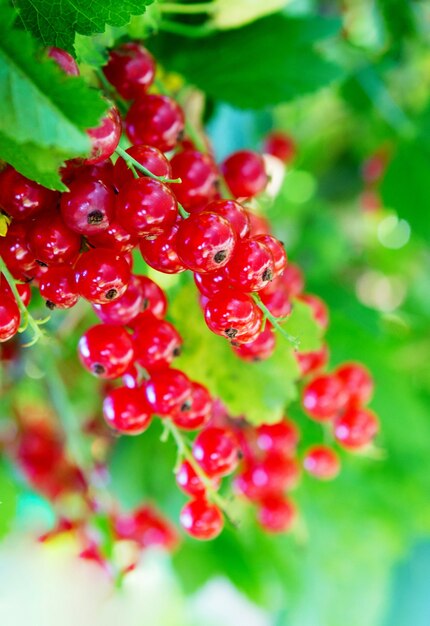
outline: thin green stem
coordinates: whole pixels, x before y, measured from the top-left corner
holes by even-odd
[[[111,83],[107,79],[101,69],[96,69],[95,72],[104,90],[115,102],[118,108],[123,115],[127,114],[128,107],[125,101],[120,97],[115,89]]]
[[[201,25],[194,26],[171,21],[169,20],[161,20],[158,24],[159,30],[191,38],[203,38],[218,31],[212,24],[208,23]]]
[[[129,167],[133,166],[135,168],[140,171],[145,175],[153,179],[163,183],[181,183],[181,178],[171,179],[161,176],[156,176],[140,163],[130,155],[122,148],[118,146],[116,149],[116,153],[122,158],[124,159]]]
[[[191,4],[173,3],[168,2],[164,3],[160,3],[157,7],[160,12],[165,13],[188,14],[200,14],[207,13],[207,14],[215,12],[216,8],[216,3],[212,2],[204,2]]]
[[[298,350],[300,343],[298,339],[287,332],[279,323],[279,319],[274,316],[262,301],[258,294],[254,293],[252,297],[257,305],[261,310],[266,318],[288,342],[292,344],[295,350]]]
[[[187,212],[184,208],[181,203],[178,202],[178,209],[181,216],[185,219],[189,217],[190,213]]]

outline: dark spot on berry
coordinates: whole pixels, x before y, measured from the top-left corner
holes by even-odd
[[[271,281],[273,278],[273,272],[268,268],[267,267],[262,276],[262,279],[265,281]]]
[[[238,331],[234,328],[228,328],[224,331],[226,336],[230,339],[234,339],[236,336]]]
[[[148,235],[143,238],[148,241],[152,241],[156,239],[158,235]]]
[[[49,266],[45,263],[39,260],[36,260],[36,263],[41,267],[47,267]]]
[[[148,298],[144,298],[143,303],[143,309],[144,311],[148,309],[150,304],[150,302]]]
[[[118,294],[118,293],[117,289],[111,288],[113,289],[109,289],[106,293],[105,296],[107,300],[111,300],[115,299]]]
[[[215,254],[214,259],[215,263],[219,264],[225,260],[227,256],[227,251],[223,250],[220,250]]]
[[[90,212],[87,217],[87,223],[90,224],[98,224],[102,222],[103,220],[103,213],[100,211],[97,210]]]
[[[180,356],[181,352],[181,348],[179,346],[175,348],[174,348],[173,352],[173,356],[176,357]]]
[[[221,183],[220,178],[216,178],[216,179],[213,184],[214,187],[216,192],[219,193],[221,192]]]
[[[177,141],[180,142],[184,139],[185,134],[185,130],[183,129],[181,129],[178,133],[177,137]]]
[[[104,366],[98,363],[94,363],[96,364],[93,364],[92,368],[91,368],[93,373],[97,375],[101,375],[105,373],[105,369]]]
[[[50,310],[54,310],[56,307],[56,305],[51,301],[47,300],[45,303],[46,307]]]
[[[191,401],[189,399],[182,404],[180,408],[181,412],[186,412],[190,410],[192,405]]]

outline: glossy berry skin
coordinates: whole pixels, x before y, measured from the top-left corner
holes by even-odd
[[[176,246],[178,255],[184,265],[192,271],[202,273],[214,271],[226,265],[232,256],[236,243],[236,234],[226,219],[214,213],[206,212],[194,213],[187,219],[180,223],[176,239]]]
[[[51,266],[44,275],[38,280],[40,294],[46,301],[48,308],[52,309],[57,308],[66,309],[74,306],[77,302],[79,298],[75,281],[75,274],[72,268],[68,265]]]
[[[180,523],[184,530],[192,537],[199,540],[210,540],[215,538],[221,533],[223,526],[223,517],[221,512],[216,506],[209,503],[204,498],[197,498],[187,503],[180,512]]]
[[[75,272],[76,282],[79,294],[90,302],[96,304],[102,304],[110,302],[124,293],[131,278],[131,270],[129,264],[112,250],[100,248],[88,251],[80,257],[75,267]]]
[[[225,272],[224,268],[211,272],[202,274],[194,273],[194,281],[200,293],[208,298],[210,298],[220,293],[228,291],[231,293],[231,285]]]
[[[20,324],[20,314],[18,306],[14,298],[1,287],[0,288],[0,342],[4,342],[12,338],[18,331]]]
[[[89,244],[97,248],[108,248],[115,251],[119,254],[125,254],[132,251],[138,244],[138,237],[130,234],[122,225],[113,220],[105,230],[93,234],[87,237]]]
[[[158,546],[170,550],[175,548],[178,542],[177,534],[174,528],[161,515],[153,506],[145,505],[137,509],[130,514],[123,514],[114,518],[114,528],[116,536],[120,539],[124,539],[134,541],[140,546],[144,548],[152,546]]]
[[[194,441],[192,451],[194,457],[201,467],[207,476],[212,477],[224,476],[232,473],[237,466],[238,462],[238,442],[233,432],[219,427],[208,427],[200,432]]]
[[[233,349],[236,355],[243,360],[253,362],[263,361],[269,358],[274,352],[276,345],[276,338],[272,330],[268,324],[264,330],[265,331],[259,333],[256,339],[238,346],[234,346]]]
[[[293,353],[299,365],[301,376],[304,377],[310,374],[313,374],[322,369],[327,365],[329,357],[328,347],[324,344],[319,350],[315,351]]]
[[[91,142],[91,154],[84,162],[87,164],[96,164],[100,163],[111,156],[115,151],[118,145],[121,136],[122,128],[122,122],[118,111],[115,107],[111,107],[107,114],[103,117],[99,126],[89,130],[87,132]]]
[[[228,293],[221,293],[216,295],[207,302],[204,312],[205,320],[210,330],[216,334],[223,336],[235,341],[246,334],[255,323],[256,320],[262,322],[262,315],[260,310],[252,299],[248,295],[239,293],[235,295]]]
[[[164,152],[168,151],[174,148],[182,135],[184,128],[184,115],[179,105],[171,98],[161,95],[147,95],[137,98],[129,109],[125,121],[126,133],[132,144],[144,144],[153,146]]]
[[[133,360],[134,354],[132,342],[130,336],[122,327],[104,324],[101,324],[90,327],[79,340],[78,349],[78,355],[84,367],[90,372],[96,376],[107,379],[113,379],[118,377],[125,373]]]
[[[259,291],[265,287],[272,279],[274,275],[274,265],[273,256],[270,249],[263,243],[253,238],[239,241],[236,247],[234,255],[226,269],[227,274],[233,286],[237,289],[246,292],[254,292]]]
[[[268,134],[265,140],[263,151],[276,157],[285,163],[290,163],[293,159],[296,153],[296,146],[293,138],[281,131],[273,131]]]
[[[257,462],[251,462],[242,473],[237,476],[235,483],[236,488],[248,499],[254,501],[259,501],[273,493],[280,493],[287,489],[291,489],[297,485],[300,477],[300,468],[295,460],[274,452],[261,461]]]
[[[281,421],[273,424],[264,424],[255,428],[257,446],[262,451],[266,453],[270,453],[274,452],[288,456],[294,454],[296,448],[300,438],[299,430],[295,423],[285,418]]]
[[[0,208],[10,216],[17,220],[24,220],[44,210],[50,211],[54,210],[59,198],[59,193],[48,189],[29,179],[23,176],[10,166],[7,166],[0,174]]]
[[[15,286],[22,302],[27,308],[31,300],[32,293],[30,284],[26,283],[22,284],[16,282]],[[0,296],[3,295],[16,299],[9,285],[4,276],[0,272]]]
[[[28,244],[27,234],[28,228],[28,223],[24,222],[17,222],[13,221],[9,226],[8,230],[5,236],[0,238],[0,255],[10,271],[17,280],[25,280],[34,276],[37,268],[37,264]]]
[[[288,292],[280,278],[276,278],[268,284],[264,289],[259,292],[260,297],[263,303],[276,318],[284,318],[291,314],[292,306]]]
[[[320,375],[311,380],[304,388],[302,396],[303,407],[306,413],[313,419],[317,421],[331,421],[341,409],[345,406],[346,396],[342,385],[334,375]]]
[[[166,185],[148,177],[143,177],[132,181],[118,194],[116,204],[116,220],[129,232],[134,236],[149,237],[156,237],[174,226],[178,215],[177,203],[173,193]]]
[[[162,177],[171,178],[172,174],[170,163],[164,154],[155,147],[141,144],[128,148],[126,152],[154,175]],[[127,184],[131,183],[134,178],[133,172],[128,166],[125,160],[120,156],[115,163],[113,180],[116,188],[119,190]],[[145,175],[136,168],[135,168],[139,178]]]
[[[182,182],[174,184],[173,189],[178,200],[184,207],[187,211],[191,212],[212,199],[217,195],[217,191],[218,175],[215,163],[208,155],[192,149],[187,149],[174,155],[171,161],[172,173],[173,178],[180,178]]]
[[[307,304],[311,308],[312,314],[316,322],[321,328],[325,329],[328,327],[329,319],[328,307],[321,298],[312,294],[302,294],[297,298],[301,301]]]
[[[206,387],[198,383],[192,383],[192,390],[190,399],[185,405],[172,414],[172,421],[180,428],[184,430],[194,430],[203,428],[211,420],[213,403],[209,392]]]
[[[185,404],[190,399],[192,391],[192,385],[187,376],[180,371],[175,369],[168,368],[151,373],[151,378],[145,384],[145,391],[147,400],[154,413],[160,416],[168,416]]]
[[[139,276],[135,277],[139,280],[139,284],[143,299],[143,314],[153,315],[161,320],[165,317],[167,310],[167,299],[165,294],[161,288],[151,279],[146,276]]]
[[[143,317],[142,321],[134,326],[134,332],[132,337],[135,353],[135,358],[137,362],[149,372],[156,370],[167,368],[172,362],[175,357],[181,353],[182,339],[180,335],[173,325],[166,321],[148,315]]]
[[[79,254],[81,246],[81,236],[77,233],[71,230],[65,223],[61,215],[58,211],[45,211],[41,214],[39,214],[29,228],[28,237],[28,241],[30,249],[36,259],[41,262],[50,265],[69,263],[74,263]]]
[[[145,93],[152,84],[155,76],[155,62],[152,56],[143,46],[136,42],[131,42],[120,45],[110,52],[109,59],[107,65],[103,67],[103,72],[108,80],[115,88],[119,95],[126,100],[135,99],[140,95]]]
[[[264,235],[258,235],[253,238],[257,241],[259,241],[262,243],[269,249],[272,254],[274,266],[273,275],[274,279],[275,278],[281,275],[284,271],[286,267],[287,263],[287,257],[284,246],[280,241],[270,234]]]
[[[304,280],[303,273],[297,265],[290,263],[288,263],[281,277],[283,283],[285,287],[290,298],[296,297],[303,292],[304,285]]]
[[[106,396],[103,402],[103,412],[104,418],[108,425],[119,433],[130,435],[136,435],[142,433],[149,427],[152,418],[150,409],[147,403],[144,391],[140,388],[118,387],[109,392]]]
[[[337,378],[343,386],[348,398],[348,404],[354,406],[367,404],[371,398],[373,393],[373,380],[369,371],[362,365],[358,363],[345,363],[336,369],[335,374]]]
[[[79,76],[80,72],[75,60],[69,53],[62,49],[57,47],[48,47],[47,52],[48,56],[53,59],[62,70],[67,74],[71,76]]]
[[[270,224],[267,218],[263,216],[248,210],[247,213],[250,223],[250,231],[249,235],[252,237],[260,235],[270,234],[271,230]]]
[[[260,193],[265,189],[268,179],[265,169],[265,165],[262,156],[255,152],[247,150],[242,150],[234,153],[222,163],[221,168],[225,181],[231,192],[237,198],[241,197],[243,198],[252,197]]]
[[[61,198],[60,207],[62,216],[68,228],[78,233],[89,236],[97,233],[106,230],[113,218],[114,210],[114,193],[112,189],[107,187],[103,182],[94,179],[78,178],[70,184],[68,193],[63,193]]]
[[[292,528],[297,516],[296,508],[292,501],[281,495],[269,495],[261,503],[258,512],[258,520],[263,529],[267,532],[274,533],[281,533],[288,532]]]
[[[111,160],[107,159],[97,164],[91,165],[84,165],[80,159],[73,159],[66,162],[60,170],[62,181],[68,186],[77,179],[88,179],[101,182],[111,189],[113,180],[114,166]]]
[[[350,407],[342,414],[337,418],[334,424],[334,432],[336,439],[341,446],[349,450],[358,450],[364,448],[373,440],[379,429],[378,421],[374,413],[367,409]]]
[[[242,239],[250,235],[250,220],[248,212],[236,201],[228,199],[224,199],[222,200],[216,200],[209,203],[205,208],[206,211],[212,212],[222,216],[229,222],[239,239]]]
[[[340,470],[340,462],[338,457],[334,450],[324,445],[315,445],[307,450],[303,460],[303,465],[306,471],[317,479],[324,480],[331,480],[337,476]]]
[[[206,490],[205,486],[200,478],[197,474],[192,466],[188,461],[184,461],[180,466],[175,476],[177,484],[182,491],[189,496],[200,497],[204,496]]]
[[[93,304],[93,309],[101,321],[108,324],[123,325],[127,325],[138,316],[144,307],[144,299],[138,277],[132,276],[123,294],[111,302],[103,304]]]
[[[145,262],[151,267],[163,273],[170,274],[176,274],[185,271],[185,267],[179,257],[176,248],[176,239],[179,226],[176,223],[172,228],[159,235],[156,239],[143,239],[140,243],[140,251]]]

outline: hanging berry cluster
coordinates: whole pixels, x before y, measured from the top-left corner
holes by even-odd
[[[79,341],[78,352],[82,365],[93,375],[106,381],[103,409],[104,420],[115,433],[135,436],[145,431],[156,416],[164,422],[166,431],[177,441],[180,460],[176,473],[177,486],[190,498],[180,514],[181,525],[193,538],[212,539],[221,532],[227,506],[218,491],[222,478],[240,469],[233,481],[237,493],[257,506],[260,525],[270,532],[289,531],[296,517],[296,509],[288,494],[300,481],[300,464],[297,452],[299,429],[287,418],[277,424],[255,427],[216,410],[219,405],[206,388],[172,366],[182,347],[182,337],[166,318],[168,299],[160,287],[150,278],[133,273],[131,253],[139,251],[148,266],[168,275],[192,271],[207,327],[229,341],[236,355],[247,362],[271,358],[277,340],[294,342],[281,325],[291,311],[293,298],[307,303],[322,330],[328,326],[327,306],[316,296],[305,293],[302,271],[288,260],[282,243],[272,235],[266,219],[250,210],[248,201],[265,191],[269,180],[264,157],[248,149],[233,153],[218,168],[206,141],[189,135],[183,110],[172,97],[150,92],[155,78],[155,61],[140,43],[125,43],[112,51],[103,72],[126,112],[123,122],[117,108],[113,105],[98,128],[88,131],[92,147],[90,158],[67,162],[61,172],[68,191],[62,194],[46,189],[7,166],[0,174],[0,208],[10,223],[6,235],[0,239],[2,271],[0,286],[0,341],[6,341],[28,324],[37,335],[39,328],[27,311],[32,286],[37,286],[49,309],[70,309],[82,298],[90,303],[101,322],[87,329]],[[331,374],[321,374],[328,362],[328,348],[312,352],[295,351],[304,386],[303,409],[314,420],[332,423],[335,440],[344,448],[355,450],[368,446],[377,432],[377,419],[364,406],[370,398],[373,385],[369,374],[360,364],[345,364]],[[117,539],[132,539],[141,546],[152,544],[147,534],[165,537],[157,543],[172,547],[174,532],[153,510],[145,506],[131,514],[110,514]],[[339,458],[332,448],[318,444],[304,453],[303,467],[316,478],[331,479],[339,472]],[[52,498],[47,459],[64,457],[60,445],[53,445],[38,471],[39,458],[24,462],[22,450],[17,454],[21,465],[47,476],[47,488],[32,475],[31,482]],[[295,145],[283,133],[272,133],[266,139],[265,152],[286,163],[294,157]],[[54,47],[48,53],[67,74],[76,75],[80,71],[68,53]],[[131,146],[125,150],[119,146],[123,125]],[[90,542],[83,551],[89,557],[98,551]],[[188,431],[198,431],[190,444],[183,434]],[[87,490],[83,476],[79,488]],[[44,439],[40,431],[31,435]]]

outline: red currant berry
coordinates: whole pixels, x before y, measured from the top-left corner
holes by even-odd
[[[247,361],[256,362],[266,360],[273,354],[276,346],[276,338],[271,328],[267,326],[264,331],[259,333],[256,339],[247,343],[241,343],[241,345],[233,347],[235,354],[243,360]]]
[[[307,451],[303,460],[303,465],[306,471],[317,479],[324,480],[331,480],[337,476],[340,470],[340,463],[337,454],[330,448],[324,445],[314,445]]]
[[[131,339],[126,330],[118,326],[104,324],[100,324],[92,327],[86,331],[79,340],[78,349],[79,358],[86,369],[93,374],[101,378],[111,379],[116,378],[124,374],[132,362],[134,355],[133,347]]]
[[[78,233],[86,235],[91,235],[107,229],[113,217],[114,209],[114,195],[113,190],[100,181],[83,178],[78,178],[70,184],[68,193],[62,194],[60,206],[63,218],[68,228]]]
[[[288,456],[294,453],[300,438],[299,430],[295,423],[285,418],[281,421],[273,424],[264,424],[256,428],[256,442],[259,449],[267,453],[274,452]]]
[[[5,236],[0,238],[0,253],[1,257],[6,264],[9,270],[17,280],[25,280],[34,276],[38,266],[28,244],[26,233],[29,228],[29,223],[16,222],[14,220],[9,227]]]
[[[226,219],[214,213],[200,212],[191,215],[188,219],[184,220],[180,223],[176,239],[177,253],[185,266],[195,272],[203,273],[217,270],[227,264],[231,257],[236,243],[236,236],[232,228]]]
[[[111,107],[105,117],[103,117],[99,126],[95,128],[88,130],[87,133],[90,138],[91,144],[91,154],[84,162],[87,164],[96,164],[100,163],[111,156],[115,151],[118,145],[121,136],[122,128],[122,122],[118,111],[115,107]]]
[[[298,296],[303,290],[304,284],[304,280],[303,273],[297,265],[288,262],[287,266],[282,274],[281,278],[287,291],[290,298]]]
[[[28,284],[16,284],[16,287],[20,297],[24,305],[24,306],[28,307],[29,304],[31,300],[32,295],[31,286]]]
[[[172,175],[175,178],[180,178],[182,182],[174,185],[173,189],[178,200],[184,207],[188,211],[192,211],[215,197],[217,193],[218,174],[215,163],[209,156],[196,150],[189,149],[178,153],[171,159]]]
[[[18,331],[20,324],[20,314],[18,306],[14,298],[12,297],[1,287],[0,290],[0,342],[4,342],[12,338]]]
[[[202,428],[210,421],[212,413],[213,402],[209,392],[204,386],[198,383],[192,383],[192,392],[189,401],[178,410],[172,414],[172,421],[180,428],[184,430],[194,430]]]
[[[144,307],[144,299],[141,288],[139,278],[133,275],[124,293],[113,301],[103,304],[93,304],[93,308],[98,317],[103,323],[119,325],[127,325],[138,316]]]
[[[302,377],[313,374],[322,369],[327,365],[329,357],[328,349],[326,345],[323,345],[319,350],[307,352],[295,352],[294,355],[298,363],[300,371]]]
[[[284,272],[287,264],[287,257],[283,243],[271,235],[267,234],[265,235],[258,235],[253,238],[258,241],[259,241],[265,245],[271,251],[273,258],[274,266],[274,270],[273,274],[275,278],[279,276]]]
[[[100,248],[89,251],[81,256],[76,265],[75,270],[76,282],[79,294],[90,302],[97,304],[102,304],[110,302],[124,293],[131,278],[131,270],[129,265],[126,260],[116,255],[115,251]]]
[[[236,340],[247,333],[254,324],[256,320],[262,320],[262,315],[260,310],[252,299],[248,295],[239,293],[235,295],[227,293],[219,293],[207,302],[204,313],[206,323],[211,331],[218,335],[225,336],[232,340]]]
[[[268,134],[264,143],[264,152],[273,155],[285,163],[290,163],[296,155],[296,146],[293,138],[281,131],[273,131]]]
[[[345,448],[351,450],[358,450],[368,445],[373,440],[379,429],[378,421],[374,413],[366,409],[360,408],[350,407],[342,414],[337,418],[334,424],[334,431],[337,441]]]
[[[317,421],[331,421],[341,409],[345,406],[346,396],[342,385],[334,375],[320,375],[309,382],[303,390],[302,399],[304,409],[309,416]]]
[[[107,228],[101,232],[95,233],[88,237],[89,244],[98,248],[108,248],[113,250],[118,254],[125,254],[132,251],[138,244],[138,237],[131,235],[123,226],[116,222],[111,222]]]
[[[31,251],[36,259],[41,262],[48,265],[53,264],[74,263],[79,255],[81,244],[81,236],[77,233],[71,230],[65,223],[61,215],[58,211],[45,211],[37,217],[29,228],[28,237],[28,241]]]
[[[236,201],[226,199],[228,200],[216,200],[208,204],[205,208],[206,211],[212,212],[222,216],[229,222],[239,239],[242,239],[248,236],[250,232],[250,220],[248,212]]]
[[[270,495],[263,500],[258,511],[258,520],[260,524],[266,532],[277,533],[281,533],[290,531],[296,519],[297,515],[296,508],[290,500],[280,495]]]
[[[221,533],[223,526],[223,517],[221,511],[214,505],[210,504],[205,500],[200,498],[188,502],[183,508],[180,514],[180,522],[185,531],[191,536],[200,540],[210,540],[215,538]]]
[[[341,382],[348,397],[348,404],[357,406],[367,404],[371,398],[373,393],[373,380],[371,375],[367,369],[362,365],[358,363],[346,363],[338,367],[335,372],[337,379]]]
[[[154,175],[162,177],[171,178],[172,174],[170,162],[162,152],[155,147],[142,144],[128,148],[126,152]],[[132,171],[123,158],[119,157],[116,162],[114,168],[114,181],[115,185],[118,190],[133,181],[134,176]],[[144,176],[136,167],[135,170],[139,177]]]
[[[250,231],[249,235],[252,237],[260,235],[270,234],[271,230],[270,224],[267,218],[261,215],[255,213],[251,211],[247,211],[248,216],[250,221]]]
[[[175,147],[183,132],[184,128],[184,115],[179,105],[172,99],[166,96],[158,95],[146,95],[135,100],[128,111],[125,122],[126,132],[128,137],[133,144],[145,144],[154,146],[163,152],[169,151]]]
[[[275,278],[272,282],[259,292],[260,297],[263,303],[269,310],[272,315],[277,318],[284,318],[291,314],[292,306],[287,289],[285,287],[280,278]]]
[[[107,159],[97,164],[84,166],[81,159],[73,159],[66,162],[60,170],[62,181],[68,186],[77,179],[84,180],[93,180],[101,182],[109,188],[112,188],[112,183],[114,170],[114,166],[111,160]]]
[[[107,424],[115,430],[123,434],[136,435],[145,431],[149,426],[151,422],[151,412],[146,400],[144,391],[140,388],[119,387],[110,391],[105,398],[103,402],[103,414]]]
[[[200,274],[198,273],[194,273],[194,281],[200,293],[209,298],[222,292],[231,291],[231,287],[225,272],[223,268],[209,273]]]
[[[152,315],[160,319],[165,317],[167,310],[167,299],[162,289],[151,279],[145,276],[139,276],[135,277],[139,280],[140,288],[143,299],[143,310],[144,314]]]
[[[363,179],[366,184],[371,185],[378,182],[382,177],[388,161],[388,155],[386,149],[380,149],[370,156],[364,162],[362,166],[362,175]]]
[[[135,358],[138,363],[147,370],[151,372],[156,369],[165,369],[170,365],[175,357],[179,356],[182,344],[182,339],[178,332],[173,325],[166,321],[148,315],[141,318],[141,322],[134,325],[134,332],[132,338],[135,351]]]
[[[154,238],[173,227],[178,215],[176,200],[172,192],[166,185],[148,177],[135,179],[122,189],[117,197],[116,208],[116,220],[133,235]]]
[[[152,546],[160,546],[169,550],[173,549],[176,545],[178,541],[176,532],[172,526],[151,506],[144,506],[137,509],[131,514],[117,516],[114,521],[114,528],[116,535],[119,539],[124,539],[133,541],[144,548]]]
[[[248,150],[242,150],[232,154],[221,164],[221,169],[227,185],[232,193],[236,198],[241,197],[252,197],[260,193],[265,189],[268,179],[265,169],[265,165],[262,156],[255,152]]]
[[[222,428],[214,427],[208,427],[200,432],[194,441],[192,451],[194,457],[204,471],[209,477],[222,476],[232,473],[237,466],[239,449],[238,442],[233,432]]]
[[[133,389],[137,388],[139,385],[139,380],[140,378],[138,369],[133,365],[131,365],[122,376],[122,381],[125,387]]]
[[[67,265],[59,265],[48,268],[47,272],[38,280],[40,294],[46,301],[48,308],[53,309],[57,307],[62,309],[66,309],[74,306],[77,302],[79,298],[75,281],[75,274],[72,268]]]
[[[273,452],[263,460],[259,462],[250,463],[243,473],[238,476],[235,482],[236,488],[246,497],[250,500],[258,501],[273,493],[279,493],[293,488],[298,484],[300,477],[300,470],[296,461],[275,452]]]
[[[59,193],[46,188],[20,174],[12,166],[7,166],[0,174],[0,208],[16,220],[23,220],[34,215],[42,210],[53,211],[59,199]]]
[[[326,329],[328,326],[329,320],[328,309],[326,304],[318,297],[312,294],[302,294],[297,298],[301,301],[307,304],[311,309],[313,317],[316,322],[321,328]]]
[[[73,76],[79,76],[80,72],[76,62],[72,56],[69,53],[62,49],[57,47],[48,47],[47,52],[48,56],[53,59],[62,70],[67,74]]]
[[[155,75],[155,62],[152,56],[143,46],[136,42],[130,42],[121,45],[110,52],[109,59],[107,65],[103,67],[103,72],[108,80],[115,88],[121,97],[127,100],[134,99],[146,92],[148,88],[152,85]]]
[[[154,413],[160,416],[167,416],[172,414],[190,400],[192,392],[192,384],[186,375],[178,370],[170,368],[153,372],[150,379],[145,382],[145,389],[147,400]]]
[[[269,248],[263,243],[253,238],[239,241],[235,249],[235,253],[226,268],[227,274],[233,286],[242,291],[247,292],[261,291],[272,279],[274,275],[274,265],[273,256]]]
[[[172,228],[161,234],[155,239],[145,239],[140,242],[140,251],[145,262],[151,267],[162,273],[171,274],[177,274],[186,270],[178,255],[176,249],[176,239],[179,226],[176,223]]]
[[[176,482],[180,489],[189,496],[200,497],[205,495],[206,488],[201,479],[195,471],[191,464],[187,461],[184,461],[180,466],[176,474]]]

